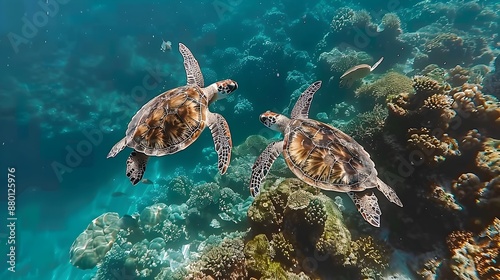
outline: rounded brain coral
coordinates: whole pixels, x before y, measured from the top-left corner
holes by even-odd
[[[101,215],[93,220],[88,226],[85,231],[81,233],[73,243],[70,249],[70,262],[76,267],[83,269],[92,269],[103,259],[105,255],[111,248],[115,240],[120,229],[119,224],[120,219],[118,213],[109,212]]]

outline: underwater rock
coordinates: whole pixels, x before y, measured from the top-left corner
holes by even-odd
[[[199,261],[189,266],[189,274],[187,278],[192,280],[199,279],[246,279],[247,275],[247,270],[245,262],[244,245],[243,241],[240,239],[235,239],[225,238],[220,244],[207,247],[202,254]]]
[[[70,262],[76,267],[83,269],[92,269],[103,259],[105,255],[111,248],[115,240],[120,229],[119,224],[119,215],[114,212],[107,212],[94,219],[88,226],[85,231],[80,234],[73,243],[70,249]]]

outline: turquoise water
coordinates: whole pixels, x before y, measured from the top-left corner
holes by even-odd
[[[1,250],[0,279],[210,279],[334,279],[499,279],[500,181],[500,49],[500,18],[498,1],[247,1],[152,1],[0,0],[0,142],[2,179],[0,240]],[[281,141],[284,135],[263,126],[258,116],[268,110],[289,116],[298,97],[313,81],[323,81],[311,104],[308,116],[350,134],[371,157],[379,178],[393,188],[404,206],[399,208],[374,189],[381,209],[380,227],[374,227],[364,220],[344,190],[359,191],[357,185],[323,192],[284,178],[296,178],[281,156],[275,161],[257,199],[250,196],[249,185],[255,160],[271,141]],[[186,74],[178,43],[184,43],[198,61],[207,86],[219,80],[233,79],[239,86],[228,98],[210,104],[210,111],[221,114],[229,125],[233,150],[227,174],[218,174],[217,155],[209,128],[187,149],[171,155],[150,158],[142,181],[133,187],[126,175],[126,160],[132,149],[126,148],[114,158],[105,158],[114,144],[124,137],[129,121],[145,103],[163,92],[186,84]],[[100,229],[94,229],[92,238],[80,235],[96,217],[104,217],[106,239],[95,241]],[[338,171],[336,164],[347,156],[333,149],[319,162]],[[268,248],[255,254],[254,244]],[[383,57],[377,68],[373,64]]]

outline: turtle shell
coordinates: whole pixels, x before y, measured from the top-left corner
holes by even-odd
[[[362,191],[367,188],[375,187],[377,184],[363,184],[368,180],[377,180],[377,172],[369,155],[362,146],[349,136],[341,131],[331,126],[315,120],[309,119],[292,119],[289,125],[285,131],[283,155],[287,164],[294,174],[307,183],[322,189],[341,192]]]
[[[200,135],[206,125],[208,106],[208,101],[201,88],[195,85],[188,85],[169,90],[163,93],[154,98],[144,105],[134,116],[128,126],[126,133],[127,141],[127,145],[137,151],[150,156],[159,156],[171,154],[184,149],[194,142]]]

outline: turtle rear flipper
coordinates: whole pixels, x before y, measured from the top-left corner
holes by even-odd
[[[211,131],[215,146],[216,151],[218,156],[218,168],[221,175],[225,174],[230,162],[232,142],[228,124],[224,118],[219,114],[209,112],[208,115],[207,120],[209,128]]]
[[[377,179],[377,189],[379,189],[389,201],[401,207],[403,207],[403,205],[401,201],[394,190],[378,178]]]
[[[113,157],[115,156],[127,146],[126,143],[126,137],[123,138],[113,146],[109,153],[108,152],[107,158]]]
[[[371,196],[366,193],[362,194],[362,193],[349,192],[347,193],[354,203],[362,216],[367,222],[376,227],[380,227],[380,221],[381,211],[378,204],[378,199],[372,192]]]
[[[126,175],[130,180],[133,185],[136,185],[142,178],[145,172],[147,162],[149,158],[148,156],[142,153],[136,152],[138,151],[133,151],[128,158],[127,161]]]

